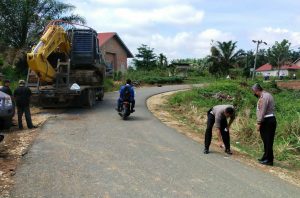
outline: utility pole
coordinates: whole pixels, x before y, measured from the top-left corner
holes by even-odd
[[[252,40],[253,43],[257,43],[256,53],[255,58],[253,70],[252,75],[252,80],[254,80],[255,72],[256,68],[257,58],[258,53],[259,45],[263,43],[263,44],[267,45],[267,43],[261,40]]]

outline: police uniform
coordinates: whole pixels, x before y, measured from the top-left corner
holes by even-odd
[[[274,112],[275,108],[275,104],[273,96],[269,93],[265,91],[262,91],[261,95],[257,103],[257,109],[256,113],[257,117],[257,124],[260,125],[259,131],[264,145],[264,153],[260,161],[265,161],[263,162],[273,164],[274,157],[273,152],[273,146],[275,134],[277,123],[276,118]]]

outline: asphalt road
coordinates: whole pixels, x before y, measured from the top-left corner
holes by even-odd
[[[147,110],[145,102],[146,98],[154,94],[170,90],[185,88],[185,86],[169,87],[137,89],[136,106],[136,111],[128,121],[122,121],[114,109],[118,93],[110,93],[106,94],[105,100],[92,109],[71,110],[67,113],[49,121],[43,127],[39,136],[19,167],[15,176],[16,183],[10,197],[51,197],[55,198],[64,197],[112,197],[129,198],[168,197],[172,198],[195,197],[221,197],[225,198],[240,197],[296,197],[300,197],[300,189],[274,176],[253,168],[220,154],[214,153],[207,155],[202,154],[203,146],[170,128],[166,126],[157,119]]]

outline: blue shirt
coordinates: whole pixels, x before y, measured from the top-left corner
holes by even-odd
[[[132,86],[128,84],[127,84],[123,86],[122,86],[119,92],[120,92],[120,98],[123,99],[124,97],[125,87],[129,87],[130,89],[129,88],[130,94],[130,101],[134,100],[134,90]]]

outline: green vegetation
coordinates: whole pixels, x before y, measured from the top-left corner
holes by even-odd
[[[127,78],[132,79],[130,80],[138,82],[141,84],[178,84],[183,83],[184,78],[183,77],[175,76],[168,76],[168,72],[167,70],[160,69],[156,69],[152,70],[130,70],[124,74],[124,79]]]
[[[256,157],[261,157],[262,144],[259,132],[255,131],[256,117],[255,113],[257,100],[253,95],[250,88],[253,82],[223,81],[218,81],[204,88],[196,88],[192,90],[184,92],[180,92],[171,97],[169,101],[169,105],[174,108],[182,107],[186,112],[190,112],[194,108],[198,109],[198,114],[206,115],[207,110],[215,105],[222,104],[234,104],[237,108],[238,114],[237,118],[232,127],[232,142],[239,142],[236,146]],[[276,115],[278,124],[276,134],[274,146],[275,158],[280,161],[285,162],[291,167],[299,169],[300,167],[300,161],[299,157],[300,151],[300,91],[284,90],[278,89],[274,81],[270,83],[262,83],[263,87],[274,95],[276,104]],[[204,129],[199,132],[204,133]]]
[[[33,45],[37,43],[45,27],[50,21],[59,19],[70,22],[74,22],[84,24],[86,19],[78,15],[72,13],[76,8],[70,4],[64,3],[58,0],[2,0],[0,3],[0,25],[1,29],[0,34],[0,72],[4,73],[6,77],[13,81],[24,77],[27,73],[28,68],[26,58],[26,53],[29,52]]]

